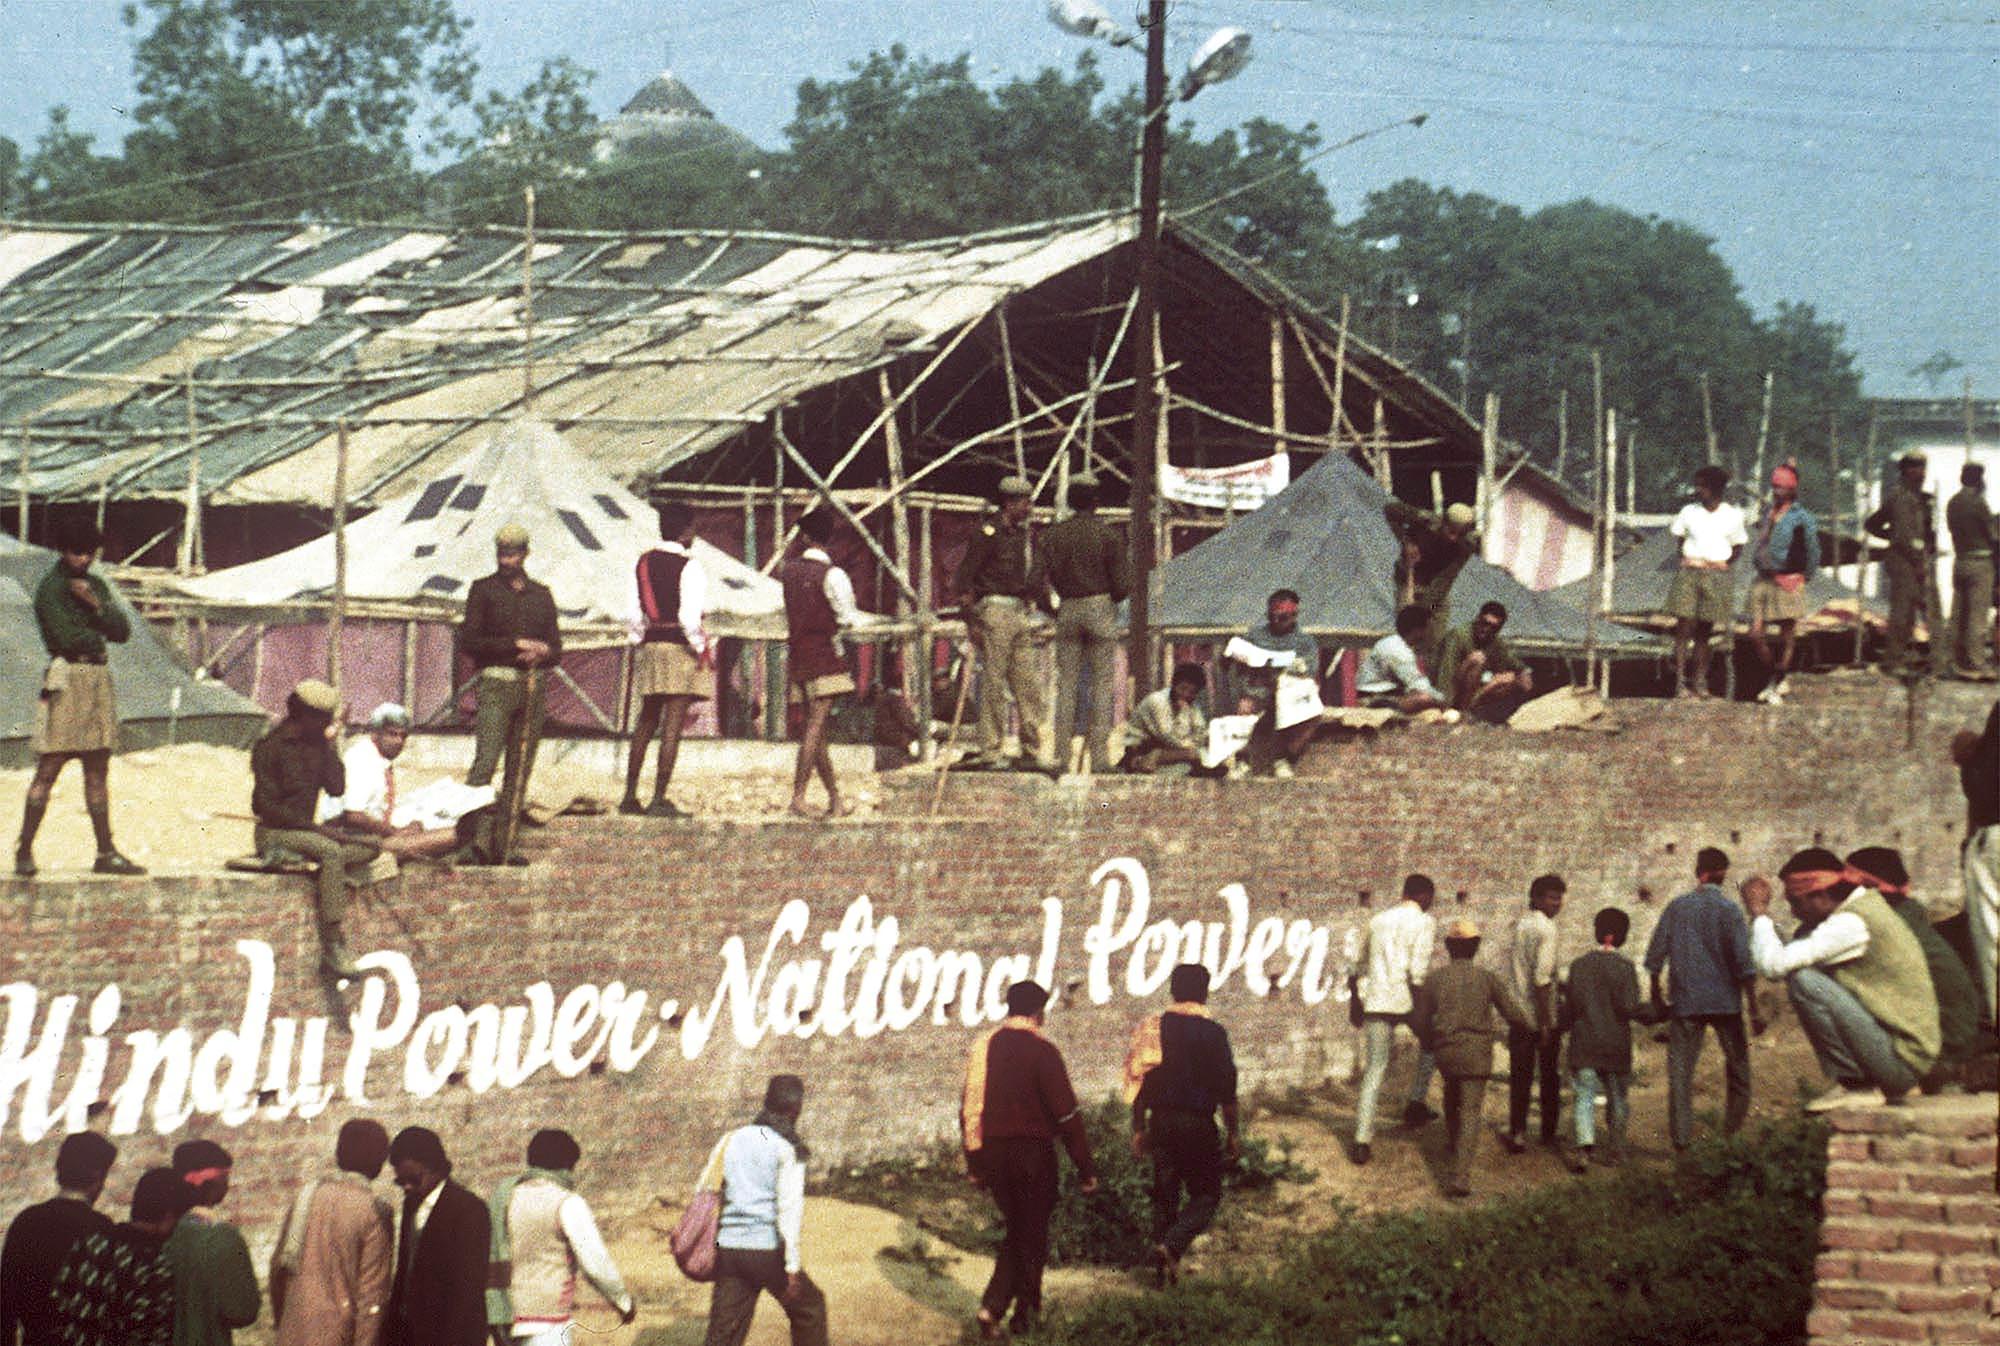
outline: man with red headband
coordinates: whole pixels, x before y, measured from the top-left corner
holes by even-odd
[[[1945,1085],[1963,1080],[1972,1061],[1984,1052],[1991,1052],[1991,1035],[1981,1033],[1981,999],[1964,960],[1935,929],[1924,903],[1912,894],[1910,876],[1902,854],[1892,847],[1870,846],[1849,853],[1845,863],[1863,886],[1877,891],[1911,931],[1922,948],[1935,991],[1940,1018],[1941,1044],[1938,1062],[1920,1085],[1925,1093],[1938,1093]]]
[[[1823,848],[1809,848],[1794,855],[1778,872],[1789,905],[1799,924],[1792,941],[1783,941],[1768,913],[1773,886],[1759,875],[1746,881],[1740,892],[1751,923],[1751,958],[1760,975],[1785,981],[1795,1010],[1824,1072],[1835,1081],[1835,1088],[1807,1105],[1808,1111],[1823,1111],[1851,1103],[1899,1103],[1935,1065],[1942,1045],[1937,999],[1921,945],[1879,893],[1861,886],[1863,876]]]
[[[1804,587],[1818,573],[1819,542],[1816,518],[1798,502],[1799,474],[1791,464],[1781,464],[1771,476],[1772,498],[1754,538],[1753,561],[1756,573],[1749,595],[1750,641],[1769,678],[1756,700],[1768,705],[1782,705],[1795,652],[1796,623],[1808,614]],[[1775,659],[1766,640],[1766,625],[1776,626],[1780,649]]]
[[[244,1238],[234,1226],[221,1219],[218,1208],[229,1191],[233,1160],[229,1153],[215,1141],[198,1139],[177,1146],[171,1164],[190,1190],[195,1202],[180,1218],[162,1251],[173,1273],[175,1307],[174,1346],[230,1346],[234,1329],[251,1326],[259,1315],[261,1299],[258,1282]]]

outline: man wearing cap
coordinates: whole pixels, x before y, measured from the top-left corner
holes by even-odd
[[[84,775],[86,808],[96,837],[97,852],[93,868],[96,873],[132,876],[146,872],[118,851],[112,839],[107,768],[117,737],[118,719],[107,659],[107,644],[127,641],[130,622],[103,579],[91,570],[100,542],[96,527],[82,520],[65,523],[58,540],[58,559],[35,589],[33,606],[38,628],[49,657],[29,739],[37,767],[27,789],[15,857],[15,874],[26,879],[38,873],[32,849],[58,775],[71,757],[80,761]]]
[[[1945,669],[1946,635],[1935,598],[1935,538],[1933,497],[1923,488],[1928,464],[1921,454],[1910,453],[1898,460],[1898,480],[1887,492],[1880,507],[1864,521],[1864,530],[1888,543],[1883,559],[1889,582],[1889,619],[1882,671],[1897,678],[1916,672],[1907,659],[1908,647],[1919,613],[1924,614],[1928,629],[1931,672],[1941,675]]]
[[[637,1307],[605,1245],[587,1200],[573,1189],[581,1148],[566,1130],[538,1130],[527,1146],[525,1171],[500,1182],[487,1202],[492,1225],[491,1266],[486,1294],[489,1324],[519,1346],[568,1346],[574,1335],[573,1309],[579,1272],[618,1313],[622,1324],[633,1322]]]
[[[1778,872],[1787,901],[1799,924],[1793,940],[1783,941],[1768,913],[1773,886],[1760,875],[1745,881],[1740,894],[1751,923],[1751,956],[1760,976],[1786,981],[1790,1000],[1824,1073],[1835,1082],[1832,1090],[1807,1105],[1808,1111],[1821,1111],[1853,1102],[1899,1103],[1935,1065],[1942,1045],[1937,999],[1920,943],[1880,895],[1859,885],[1860,876],[1823,847],[1796,852]]]
[[[981,656],[978,747],[959,764],[966,769],[999,769],[1005,765],[1003,749],[1010,693],[1019,717],[1020,770],[1052,770],[1053,755],[1049,748],[1042,629],[1035,606],[1047,592],[1039,572],[1029,522],[1032,488],[1025,478],[1011,475],[999,483],[995,511],[978,526],[957,568],[951,588],[957,600],[966,606],[968,628]]]
[[[239,1230],[222,1219],[217,1209],[228,1194],[233,1160],[223,1147],[211,1140],[192,1140],[175,1147],[172,1164],[194,1195],[196,1204],[184,1213],[162,1249],[174,1276],[175,1321],[174,1346],[230,1346],[234,1329],[250,1326],[259,1314],[261,1295],[247,1246]]]
[[[281,1225],[271,1265],[270,1288],[277,1346],[321,1346],[327,1342],[350,1346],[376,1346],[381,1338],[393,1267],[394,1217],[389,1204],[372,1187],[386,1162],[390,1142],[385,1127],[373,1118],[353,1118],[343,1124],[337,1136],[334,1167],[308,1182],[296,1195]]]
[[[1042,1279],[1049,1246],[1048,1226],[1059,1196],[1055,1141],[1060,1138],[1079,1174],[1082,1193],[1094,1193],[1098,1183],[1081,1112],[1060,1051],[1042,1033],[1049,993],[1035,982],[1015,982],[1006,992],[1007,1019],[978,1039],[969,1056],[961,1110],[962,1137],[971,1181],[992,1193],[1006,1230],[976,1318],[982,1337],[999,1338],[1010,1304],[1014,1332],[1032,1331],[1039,1318],[1042,1304]]]
[[[1433,641],[1448,628],[1450,619],[1450,592],[1456,578],[1467,562],[1479,553],[1480,539],[1475,530],[1477,519],[1471,505],[1452,503],[1441,516],[1390,498],[1384,512],[1403,545],[1396,572],[1398,606],[1416,602],[1431,614],[1429,629]],[[1428,660],[1431,650],[1427,647],[1417,652]]]
[[[2000,545],[2000,527],[1985,497],[1985,470],[1981,463],[1969,462],[1961,469],[1961,488],[1946,504],[1946,520],[1954,551],[1952,631],[1953,672],[1961,677],[1990,682],[1995,676],[1993,653],[1993,604],[1996,578],[1995,551]]]
[[[1236,713],[1260,716],[1248,755],[1269,761],[1271,774],[1284,780],[1293,776],[1295,764],[1319,725],[1313,718],[1280,730],[1275,728],[1278,678],[1287,675],[1318,680],[1320,647],[1316,638],[1299,629],[1300,595],[1287,587],[1268,595],[1265,621],[1251,626],[1224,649]],[[1239,649],[1240,658],[1227,653],[1241,641],[1249,649]]]
[[[691,816],[667,797],[686,720],[696,701],[708,699],[713,689],[713,654],[703,624],[708,598],[708,578],[691,550],[695,538],[694,511],[680,502],[665,502],[657,510],[661,543],[639,556],[635,571],[636,609],[630,621],[634,644],[631,694],[640,706],[628,755],[624,797],[619,806],[620,813],[678,820]],[[651,805],[641,805],[637,786],[655,731],[661,736]]]
[[[341,794],[324,796],[318,808],[318,822],[343,834],[373,840],[384,850],[403,859],[436,859],[458,848],[457,819],[492,802],[492,787],[469,787],[453,781],[436,782],[413,791],[399,781],[397,762],[406,745],[412,721],[408,711],[400,703],[382,703],[370,715],[368,733],[354,740],[344,752],[345,788]]]
[[[301,680],[287,698],[287,714],[252,749],[254,843],[259,854],[269,859],[284,852],[301,857],[317,866],[317,909],[322,969],[337,979],[363,975],[345,947],[343,924],[349,883],[359,887],[368,881],[368,868],[380,849],[373,844],[336,837],[318,826],[320,795],[339,797],[346,792],[346,770],[334,743],[339,730],[339,695],[332,686],[318,679]]]
[[[1090,716],[1085,731],[1091,772],[1101,774],[1110,771],[1109,744],[1113,723],[1116,649],[1119,638],[1116,606],[1128,596],[1130,586],[1127,550],[1122,540],[1095,512],[1101,498],[1097,478],[1086,473],[1071,480],[1067,497],[1072,514],[1045,531],[1041,550],[1045,575],[1058,600],[1055,646],[1057,685],[1054,742],[1056,754],[1066,766],[1080,702],[1087,695]],[[1080,694],[1080,681],[1088,679],[1088,694]]]
[[[545,673],[559,661],[562,645],[552,591],[524,573],[530,534],[519,524],[507,524],[495,532],[496,572],[474,582],[468,591],[459,645],[478,671],[474,759],[465,781],[471,786],[489,785],[511,745],[519,745],[519,779],[503,778],[502,796],[513,808],[524,802],[545,715]]]
[[[1808,614],[1804,588],[1819,571],[1819,544],[1817,520],[1798,500],[1799,474],[1791,464],[1780,464],[1771,476],[1772,500],[1759,525],[1752,552],[1755,575],[1749,595],[1749,641],[1767,674],[1767,683],[1756,699],[1768,705],[1782,705],[1796,649],[1796,623]],[[1766,640],[1766,626],[1775,626],[1780,649],[1775,657]]]
[[[1494,1045],[1501,1019],[1515,1032],[1534,1033],[1534,1024],[1500,976],[1475,962],[1481,938],[1477,924],[1463,917],[1448,927],[1444,939],[1450,962],[1430,974],[1416,992],[1412,1024],[1420,1041],[1433,1055],[1443,1080],[1444,1108],[1450,1159],[1445,1195],[1457,1199],[1471,1195],[1469,1180],[1480,1136],[1484,1094],[1492,1073]]]
[[[1669,534],[1680,541],[1679,564],[1668,598],[1668,612],[1675,620],[1674,655],[1677,697],[1708,697],[1713,630],[1733,630],[1734,615],[1733,567],[1749,540],[1743,510],[1723,499],[1730,474],[1723,468],[1709,463],[1692,474],[1697,500],[1682,507],[1669,525]],[[1688,681],[1688,655],[1691,644],[1694,651],[1694,678]]]
[[[64,1137],[54,1163],[59,1192],[53,1199],[24,1208],[9,1225],[0,1250],[0,1346],[58,1346],[53,1319],[52,1294],[58,1271],[73,1248],[87,1236],[111,1231],[114,1222],[95,1209],[119,1150],[104,1136],[86,1130]]]

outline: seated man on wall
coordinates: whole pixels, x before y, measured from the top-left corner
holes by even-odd
[[[1435,669],[1452,706],[1470,717],[1492,724],[1503,724],[1534,694],[1531,674],[1500,635],[1509,615],[1505,606],[1495,600],[1483,604],[1471,625],[1447,631],[1437,643]]]
[[[402,705],[386,701],[371,713],[368,733],[354,740],[342,755],[347,787],[341,795],[323,797],[318,812],[319,823],[337,832],[369,839],[401,859],[436,859],[449,854],[459,846],[458,819],[494,802],[496,792],[491,785],[476,787],[445,779],[414,790],[402,790],[397,775],[397,761],[407,744],[412,718]]]
[[[1430,610],[1419,604],[1408,604],[1397,613],[1395,631],[1375,643],[1363,657],[1356,675],[1356,691],[1366,705],[1411,714],[1444,707],[1445,699],[1425,674],[1416,650],[1429,644]]]
[[[1290,779],[1295,764],[1318,726],[1315,718],[1278,729],[1276,717],[1281,677],[1318,680],[1319,647],[1316,638],[1298,629],[1300,597],[1293,589],[1279,589],[1268,597],[1266,619],[1230,641],[1223,652],[1228,664],[1236,713],[1261,717],[1247,755],[1268,763],[1271,775]]]
[[[1207,737],[1207,718],[1198,701],[1207,684],[1207,674],[1200,664],[1185,661],[1175,667],[1169,687],[1151,692],[1134,707],[1126,726],[1126,746],[1121,766],[1129,774],[1149,774],[1166,769],[1183,769],[1200,775],[1202,750]]]
[[[1807,1105],[1808,1111],[1822,1111],[1852,1103],[1900,1102],[1936,1064],[1942,1045],[1937,999],[1921,945],[1880,894],[1862,887],[1836,854],[1818,847],[1795,853],[1778,872],[1787,901],[1799,924],[1792,941],[1782,940],[1769,914],[1772,885],[1760,875],[1745,881],[1740,893],[1751,924],[1751,958],[1760,976],[1785,980],[1795,1010],[1824,1072],[1835,1081],[1835,1088]]]

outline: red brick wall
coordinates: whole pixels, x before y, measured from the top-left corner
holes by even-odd
[[[1924,1100],[1910,1107],[1846,1109],[1833,1113],[1814,1306],[1807,1325],[1814,1341],[1849,1346],[1914,1343],[1956,1346],[2000,1342],[2000,1197],[1995,1197],[1996,1117],[1990,1094]]]
[[[1062,903],[1054,979],[1067,992],[1050,1025],[1087,1097],[1113,1089],[1129,1024],[1160,995],[1128,993],[1129,947],[1103,961],[1103,1003],[1094,998],[1086,930],[1100,914],[1091,874],[1114,856],[1136,860],[1150,876],[1154,920],[1215,922],[1217,955],[1232,956],[1226,885],[1242,884],[1244,956],[1275,985],[1233,968],[1214,996],[1252,1086],[1309,1081],[1348,1066],[1352,1042],[1337,1000],[1350,939],[1411,868],[1438,879],[1441,917],[1470,912],[1503,937],[1535,873],[1557,869],[1572,885],[1562,924],[1580,951],[1594,910],[1611,902],[1633,911],[1641,948],[1657,907],[1687,884],[1696,848],[1721,843],[1748,870],[1820,835],[1837,847],[1889,840],[1909,850],[1921,894],[1951,906],[1961,807],[1941,746],[1981,705],[1938,702],[1906,753],[1900,700],[1861,682],[1802,696],[1781,712],[1675,703],[1630,710],[1623,733],[1531,738],[1465,727],[1326,747],[1294,783],[952,777],[934,820],[929,779],[888,782],[883,816],[838,826],[756,820],[671,826],[632,818],[565,819],[531,838],[538,862],[523,871],[414,872],[353,913],[351,944],[408,957],[435,1040],[420,1058],[416,1092],[407,1089],[408,1037],[379,1054],[364,1074],[366,1107],[343,1094],[310,1121],[289,1115],[282,1095],[237,1123],[208,1114],[127,1117],[110,1199],[122,1205],[138,1172],[194,1134],[218,1137],[238,1155],[235,1215],[268,1239],[288,1188],[328,1154],[338,1121],[360,1112],[437,1128],[476,1190],[510,1170],[534,1127],[565,1125],[583,1140],[586,1191],[636,1200],[685,1183],[717,1128],[752,1111],[767,1074],[795,1070],[810,1083],[804,1129],[828,1160],[952,1134],[962,1056],[974,1033],[956,1014],[866,1036],[815,1021],[742,1044],[727,1019],[691,1059],[681,1050],[687,1011],[706,1013],[725,974],[725,941],[742,936],[752,972],[787,901],[804,902],[810,928],[775,961],[833,960],[821,943],[865,895],[878,925],[896,921],[895,950],[970,951],[985,974],[1001,954],[1039,960],[1047,898]],[[270,1011],[299,1035],[322,1023],[326,1080],[339,1087],[354,1044],[345,1023],[358,995],[328,996],[313,975],[314,943],[304,881],[202,875],[131,883],[81,878],[16,887],[0,909],[0,1145],[0,1214],[46,1191],[61,1121],[40,1123],[32,1054],[47,1042],[58,1110],[79,1079],[93,998],[115,981],[120,1002],[105,1040],[107,1093],[130,1073],[132,1032],[187,1029],[197,1050],[243,1020],[248,969],[236,941],[262,941],[276,952]],[[586,1021],[569,1075],[548,1064],[512,1088],[457,1075],[423,1097],[423,1067],[449,1049],[454,1006],[483,1022],[539,982],[574,1010],[615,982],[647,998],[607,1041]],[[52,997],[78,996],[68,1034],[43,1035]],[[278,1029],[264,1027],[249,1090],[265,1088]],[[1175,958],[1160,927],[1144,959],[1161,974]]]

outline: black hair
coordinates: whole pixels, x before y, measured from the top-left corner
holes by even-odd
[[[1629,915],[1621,909],[1614,907],[1606,907],[1597,912],[1593,921],[1594,938],[1601,943],[1607,936],[1612,939],[1614,946],[1622,946],[1628,937],[1631,923]]]
[[[1170,680],[1170,685],[1192,684],[1197,690],[1205,689],[1208,681],[1206,670],[1201,664],[1191,661],[1176,664]]]
[[[1481,937],[1462,938],[1446,936],[1444,940],[1449,956],[1460,958],[1469,958],[1474,956],[1481,943]]]
[[[178,1218],[197,1204],[197,1195],[172,1168],[154,1168],[143,1173],[135,1186],[131,1200],[131,1219],[137,1223],[150,1223],[165,1217]]]
[[[1566,893],[1567,883],[1559,874],[1547,873],[1534,878],[1530,884],[1529,897],[1532,902],[1552,893]]]
[[[1205,1003],[1208,998],[1210,983],[1210,973],[1204,965],[1197,963],[1183,963],[1175,967],[1170,974],[1169,983],[1170,994],[1175,1002],[1186,1003]]]
[[[823,545],[827,543],[833,535],[836,517],[832,511],[823,507],[818,507],[805,512],[796,523],[800,534],[812,542]]]
[[[1087,481],[1072,481],[1068,487],[1066,499],[1071,508],[1078,511],[1091,511],[1098,507],[1102,497],[1102,491],[1099,482]]]
[[[676,540],[685,534],[694,524],[694,512],[688,505],[679,501],[665,501],[656,506],[660,535],[663,539]]]
[[[182,1175],[205,1169],[228,1169],[233,1167],[233,1159],[226,1149],[212,1140],[196,1139],[179,1144],[173,1152],[171,1162],[175,1171]]]
[[[1898,887],[1908,887],[1910,877],[1904,858],[1897,849],[1879,846],[1872,846],[1858,849],[1847,857],[1846,865],[1867,873]]]
[[[1726,852],[1713,846],[1700,848],[1695,859],[1695,870],[1698,875],[1704,873],[1726,873],[1730,867],[1730,859]]]
[[[1841,871],[1844,867],[1842,860],[1831,851],[1821,847],[1811,847],[1795,853],[1779,870],[1780,880],[1801,872],[1820,870]],[[1828,888],[1842,901],[1853,892],[1855,885],[1841,881]]]
[[[1492,616],[1497,617],[1504,624],[1508,617],[1508,611],[1505,605],[1496,600],[1483,603],[1476,614],[1481,617]]]
[[[1049,992],[1034,981],[1023,981],[1015,983],[1008,988],[1005,999],[1010,1016],[1031,1016],[1041,1012],[1045,1007],[1049,998]]]
[[[1960,475],[1961,484],[1968,486],[1983,482],[1985,474],[1984,465],[1977,462],[1968,462],[1962,467]]]
[[[1267,599],[1267,607],[1273,603],[1286,602],[1295,605],[1301,604],[1302,600],[1297,592],[1289,588],[1281,588],[1271,593]]]
[[[779,1074],[771,1077],[767,1084],[763,1104],[764,1110],[795,1118],[802,1109],[805,1092],[805,1084],[801,1077],[791,1074]]]
[[[542,1129],[530,1139],[526,1152],[526,1162],[531,1167],[555,1171],[568,1171],[575,1167],[581,1156],[580,1146],[568,1132],[558,1129]]]
[[[431,1170],[448,1175],[451,1170],[451,1165],[439,1136],[431,1129],[412,1125],[397,1133],[390,1145],[389,1156],[392,1165],[408,1160],[416,1162]]]
[[[371,1118],[353,1118],[343,1123],[337,1136],[335,1153],[337,1166],[343,1171],[359,1173],[371,1177],[379,1173],[390,1148],[389,1136],[381,1123]]]
[[[115,1162],[118,1152],[116,1145],[98,1133],[86,1131],[66,1135],[58,1150],[55,1166],[57,1181],[61,1187],[74,1190],[90,1187],[105,1177]]]
[[[93,520],[79,516],[60,520],[53,532],[56,549],[60,552],[71,554],[94,552],[101,546],[101,533]]]
[[[1724,490],[1730,478],[1728,470],[1716,464],[1708,464],[1696,469],[1693,475],[1693,480],[1697,487],[1704,487],[1718,493]]]
[[[1435,885],[1430,877],[1421,873],[1411,873],[1403,880],[1401,894],[1404,899],[1430,897],[1435,897]]]
[[[1410,604],[1401,608],[1396,614],[1395,627],[1397,633],[1407,639],[1418,634],[1430,625],[1431,617],[1430,609],[1418,604]]]

